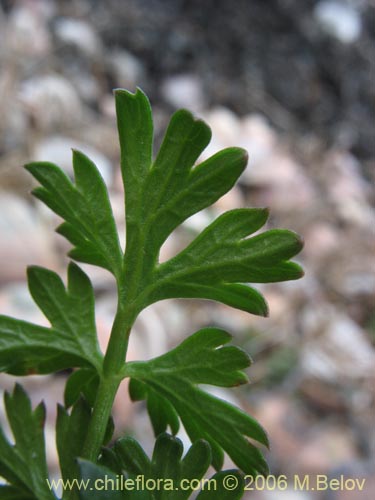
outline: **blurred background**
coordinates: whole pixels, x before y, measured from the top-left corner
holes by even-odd
[[[152,102],[158,146],[172,111],[185,106],[207,121],[214,135],[205,157],[226,146],[243,146],[249,151],[249,165],[235,188],[218,203],[184,223],[163,246],[162,260],[172,256],[222,211],[239,206],[269,206],[272,212],[268,227],[285,227],[299,232],[305,240],[305,249],[298,258],[307,274],[298,282],[260,286],[270,305],[270,319],[259,318],[205,301],[164,301],[145,310],[137,322],[130,349],[131,359],[145,359],[165,352],[200,327],[213,324],[232,332],[235,343],[245,348],[253,357],[250,386],[216,394],[235,401],[257,418],[270,434],[271,452],[267,453],[272,473],[288,475],[322,474],[366,479],[367,492],[350,491],[258,491],[248,496],[254,500],[291,498],[295,500],[368,499],[375,486],[374,454],[375,344],[374,180],[375,176],[374,75],[375,3],[371,0],[110,0],[1,0],[0,13],[0,313],[46,324],[46,320],[30,299],[25,281],[25,266],[36,263],[60,272],[65,279],[68,244],[52,230],[60,223],[55,215],[31,197],[32,180],[22,167],[25,162],[50,159],[71,174],[71,147],[81,149],[97,164],[108,185],[120,233],[124,235],[123,190],[119,173],[119,154],[112,89],[142,87]],[[33,376],[21,380],[35,403],[44,398],[48,408],[46,435],[51,474],[59,476],[53,433],[56,401],[61,401],[66,372],[48,377]],[[116,401],[115,414],[118,435],[126,431],[138,436],[148,451],[152,448],[152,432],[143,404],[130,405],[125,386]],[[94,283],[97,299],[97,323],[104,349],[115,308],[115,286],[108,273],[83,265]],[[0,392],[13,388],[15,377],[0,375]],[[0,422],[6,426],[4,411],[0,406]]]

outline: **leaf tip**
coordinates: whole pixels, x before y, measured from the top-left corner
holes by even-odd
[[[117,88],[113,89],[113,93],[115,97],[115,99],[123,97],[135,100],[143,99],[144,100],[149,101],[148,97],[146,95],[140,87],[136,87],[136,88],[135,92],[132,92],[126,89],[122,88]]]
[[[269,312],[269,307],[267,302],[262,295],[263,300],[259,306],[258,312],[257,315],[258,315],[265,318],[269,317],[270,311]]]
[[[249,156],[248,151],[242,148],[240,148],[242,152],[244,164],[245,162],[246,166],[249,160]]]
[[[71,148],[73,159],[77,157],[84,156],[86,156],[83,152],[76,148]]]
[[[303,250],[305,243],[304,239],[303,237],[299,235],[298,242],[299,240],[299,251],[301,252]]]
[[[27,171],[31,174],[31,175],[35,177],[35,174],[38,168],[38,165],[34,162],[30,162],[25,164],[24,163],[23,168]]]
[[[33,265],[29,265],[31,266],[27,266],[26,271],[26,275],[27,281],[29,288],[29,290],[32,285],[32,284],[36,278],[39,268],[40,270],[39,266]]]
[[[269,208],[271,207],[266,206],[268,207],[263,207],[258,209],[261,210],[266,216],[267,214],[267,218],[269,217],[271,209]]]

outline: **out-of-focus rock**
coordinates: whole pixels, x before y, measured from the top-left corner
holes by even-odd
[[[197,233],[197,234],[204,230],[215,218],[215,213],[211,210],[206,209],[195,214],[187,219],[184,223],[184,227]]]
[[[270,158],[269,162],[274,165],[274,174],[273,181],[270,180],[269,188],[266,188],[264,192],[264,203],[267,205],[280,212],[288,212],[299,210],[308,210],[314,205],[317,196],[315,188],[309,177],[303,172],[303,168],[289,156],[280,154]]]
[[[335,383],[330,383],[314,378],[305,378],[300,381],[298,389],[299,395],[303,397],[304,401],[308,402],[310,406],[321,412],[343,414],[347,413],[349,404],[347,402],[344,394],[340,391]],[[361,396],[360,395],[358,390],[357,396]]]
[[[259,191],[257,198],[262,205],[269,206],[274,210],[281,212],[285,212],[311,208],[317,198],[315,187],[310,179],[303,171],[303,167],[296,162],[289,154],[281,150],[276,150],[275,152],[256,165],[252,165],[251,160],[241,179],[248,187],[256,187]]]
[[[372,296],[374,299],[375,289],[375,277],[374,273],[368,272],[373,269],[374,263],[374,259],[369,257],[368,261],[368,265],[363,267],[365,269],[351,270],[340,277],[343,279],[340,283],[340,291],[346,295],[347,297],[359,295],[359,296],[364,295]]]
[[[9,193],[0,192],[0,232],[1,236],[0,245],[0,282],[16,281],[24,280],[26,266],[32,264],[55,268],[57,264],[52,239],[53,233],[45,228],[38,217],[37,212],[22,199]]]
[[[107,185],[110,185],[112,181],[112,166],[108,158],[95,148],[71,138],[64,136],[57,135],[47,137],[36,144],[32,157],[34,161],[49,161],[55,163],[69,174],[73,176],[72,157],[72,149],[76,149],[83,152],[85,154],[95,163]]]
[[[359,231],[346,229],[343,234],[343,239],[345,236],[345,246],[340,248],[340,259],[337,259],[337,254],[332,253],[322,268],[323,273],[322,279],[327,287],[349,300],[358,299],[362,300],[368,298],[374,305],[375,297],[375,276],[373,272],[375,261],[373,253],[374,240],[369,226],[367,230]]]
[[[202,110],[205,104],[204,95],[201,82],[197,76],[189,74],[183,74],[170,77],[163,82],[161,91],[164,98],[169,104],[176,108],[186,108],[192,111],[197,112]]]
[[[44,75],[36,75],[25,81],[21,85],[19,95],[19,99],[32,119],[37,128],[45,132],[51,132],[51,130],[66,127],[71,127],[79,122],[82,117],[82,106],[78,95],[73,85],[65,78],[59,74],[52,73]]]
[[[360,165],[356,158],[347,152],[333,151],[327,158],[324,170],[322,173],[329,198],[333,204],[339,216],[345,221],[361,227],[369,227],[373,225],[375,218],[374,212],[371,208],[368,201],[371,191],[371,187],[362,175]]]
[[[260,500],[312,500],[310,493],[306,491],[300,491],[291,489],[290,484],[287,489],[283,490],[277,489],[273,490],[269,490],[265,489],[261,491],[257,491],[257,498]],[[255,497],[251,493],[253,492],[248,492],[249,496],[245,496],[243,500],[250,500]]]
[[[249,174],[250,176],[249,181],[253,183],[252,174],[250,169],[256,169],[271,156],[278,144],[278,139],[276,134],[263,115],[252,114],[243,118],[242,123],[239,145],[245,148],[249,154],[249,165],[247,170],[245,171],[241,180],[246,183]],[[253,175],[261,175],[261,172],[258,172]]]
[[[320,263],[322,259],[335,253],[341,247],[343,238],[342,233],[333,225],[327,222],[321,221],[317,221],[309,226],[304,233],[305,246],[304,251],[305,257],[315,263]]]
[[[269,158],[273,156],[275,150],[278,146],[278,142],[276,134],[263,116],[255,114],[246,116],[242,120],[234,113],[228,109],[223,107],[218,107],[203,115],[212,130],[212,141],[203,154],[204,159],[223,148],[233,146],[242,147],[247,150],[249,157],[249,163],[240,180],[244,185],[268,182],[270,177],[268,173],[264,172],[263,165]]]
[[[218,210],[221,213],[235,208],[239,208],[245,206],[245,200],[242,192],[238,186],[234,186],[230,191],[223,196],[214,204],[214,208]]]
[[[51,49],[51,41],[49,32],[46,25],[47,18],[51,15],[51,11],[48,6],[49,2],[37,1],[33,2],[24,2],[11,11],[8,22],[6,26],[6,35],[5,39],[6,43],[6,56],[16,62],[23,66],[28,65],[32,62],[48,55]]]
[[[258,419],[267,430],[272,446],[272,452],[269,458],[271,466],[274,460],[285,474],[320,474],[351,461],[359,459],[354,435],[348,426],[342,425],[323,424],[314,421],[311,415],[285,396],[270,394],[261,400],[252,414]],[[289,457],[293,457],[292,462]]]
[[[55,24],[55,32],[58,42],[76,49],[89,58],[95,58],[99,59],[102,55],[103,48],[101,40],[91,24],[81,19],[69,18],[59,18]]]
[[[24,269],[24,281],[15,283],[10,283],[0,288],[0,308],[1,314],[13,317],[43,325],[48,327],[48,321],[33,300],[28,289],[26,281],[26,269]]]
[[[315,188],[311,180],[305,173],[302,166],[295,161],[289,152],[281,147],[274,130],[261,115],[249,115],[241,120],[236,115],[226,108],[216,108],[204,117],[212,129],[213,137],[211,142],[202,155],[204,159],[226,147],[235,146],[242,147],[249,153],[249,162],[239,181],[248,188],[258,188],[256,199],[259,204],[269,206],[276,210],[285,211],[310,207],[315,201],[316,195]]]
[[[303,327],[306,337],[301,353],[300,365],[303,372],[307,375],[334,382],[335,381],[354,380],[368,377],[372,374],[375,361],[375,353],[368,338],[360,327],[344,313],[322,304],[316,304],[314,308],[305,312],[302,319]]]
[[[70,71],[67,75],[69,79],[83,103],[87,103],[91,105],[96,106],[97,102],[100,101],[101,97],[102,91],[100,83],[97,79],[93,78],[90,72],[82,68],[78,68],[74,71]]]
[[[18,102],[6,101],[4,98],[4,102],[0,103],[0,107],[4,121],[0,126],[0,145],[5,151],[16,150],[19,148],[24,147],[27,143],[28,138],[29,126],[26,114],[22,106]],[[0,83],[0,96],[2,92],[1,83]]]
[[[305,433],[308,426],[308,421],[304,415],[284,396],[280,394],[278,395],[270,393],[265,397],[258,401],[257,407],[251,411],[252,415],[266,428],[272,445],[272,455],[270,458],[278,463],[279,461],[283,462],[283,457],[294,457],[299,450],[301,445],[301,438]]]
[[[373,463],[366,469],[358,467],[354,465],[351,469],[345,468],[338,473],[342,472],[345,477],[354,479],[358,478],[361,483],[364,479],[363,489],[357,488],[354,489],[350,488],[345,488],[341,491],[327,492],[332,494],[323,498],[323,500],[363,500],[372,497],[375,490],[375,473]]]
[[[135,90],[136,86],[140,86],[145,76],[145,70],[140,60],[128,51],[117,49],[108,54],[106,62],[112,75],[113,74],[115,86],[121,88],[125,88],[129,90]],[[113,103],[113,96],[110,97]]]
[[[241,135],[241,123],[237,115],[228,109],[223,107],[218,107],[208,112],[203,114],[203,118],[211,128],[212,132],[212,140],[202,154],[202,158],[206,159],[220,150],[226,147],[237,145],[239,144],[239,139]]]
[[[300,167],[292,158],[279,151],[264,158],[255,165],[251,165],[251,160],[241,179],[247,186],[255,186],[259,187],[276,185],[279,189],[282,185],[294,182],[294,179],[298,180],[301,176]]]
[[[339,424],[331,425],[317,424],[302,441],[301,439],[301,446],[297,453],[293,456],[296,467],[294,472],[302,474],[321,474],[343,464],[352,462],[359,459],[358,452],[356,448],[355,440],[350,428]]]
[[[362,23],[360,14],[353,6],[346,2],[340,2],[336,0],[321,0],[315,5],[314,12],[314,16],[321,29],[344,44],[353,43],[359,39],[362,29]]]

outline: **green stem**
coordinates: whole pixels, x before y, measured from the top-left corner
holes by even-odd
[[[140,295],[139,285],[144,271],[144,263],[137,250],[144,248],[144,234],[137,234],[135,249],[132,254],[131,241],[127,241],[127,250],[125,254],[123,271],[117,279],[118,303],[117,310],[103,364],[103,371],[82,453],[83,458],[96,462],[102,445],[117,389],[122,379],[121,375],[126,359],[129,338],[131,329],[136,318],[141,309],[134,302],[134,298]],[[132,258],[135,254],[136,258]]]
[[[118,388],[119,382],[118,378],[114,379],[107,379],[103,378],[99,386],[97,396],[94,407],[82,453],[83,458],[85,458],[93,462],[96,462],[102,445],[113,404],[114,399]]]
[[[82,453],[83,458],[96,462],[100,449],[102,445],[108,422],[110,417],[115,396],[121,380],[119,373],[124,364],[126,356],[130,331],[136,317],[134,310],[125,308],[119,294],[119,302],[111,333],[110,339],[104,360],[103,373],[99,387]]]

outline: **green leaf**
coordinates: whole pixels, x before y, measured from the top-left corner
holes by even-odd
[[[184,298],[208,299],[217,301],[238,309],[261,316],[268,316],[268,306],[262,295],[252,287],[240,284],[224,283],[219,283],[215,286],[206,284],[190,283],[183,281],[173,281],[171,280],[166,282],[156,291],[154,301],[164,298],[164,299],[177,297]]]
[[[96,371],[88,368],[82,368],[72,373],[66,383],[64,394],[64,401],[67,408],[71,406],[83,395],[92,408],[94,405],[100,379]]]
[[[95,497],[95,500],[121,500],[129,498],[120,490],[116,488],[116,480],[118,476],[105,467],[94,464],[86,460],[80,459],[78,461],[81,479],[86,486],[79,489],[78,496],[79,500],[91,500]]]
[[[23,375],[33,373],[50,373],[67,368],[80,366],[93,368],[100,373],[102,364],[102,357],[97,340],[94,311],[94,296],[90,281],[84,272],[76,265],[71,263],[68,270],[68,286],[66,290],[60,277],[52,271],[39,267],[33,266],[28,269],[28,279],[30,291],[35,301],[50,321],[52,328],[47,328],[5,316],[0,316],[0,370],[17,375]]]
[[[210,447],[206,442],[201,440],[197,441],[191,446],[186,455],[182,459],[183,449],[182,441],[163,432],[157,437],[151,461],[147,456],[137,441],[129,437],[120,439],[115,445],[114,452],[122,469],[129,477],[134,479],[140,476],[144,478],[143,490],[147,494],[147,481],[150,479],[150,483],[159,481],[161,487],[149,490],[150,498],[157,500],[184,500],[189,498],[193,490],[189,482],[193,479],[199,481],[204,475],[210,465],[211,457]]]
[[[72,480],[78,477],[78,467],[75,459],[81,454],[91,416],[91,409],[87,402],[81,397],[73,406],[70,415],[62,406],[58,405],[58,409],[56,425],[56,442],[59,459],[61,473],[64,480]],[[73,499],[77,498],[77,491],[67,491],[64,497]]]
[[[60,277],[50,270],[35,266],[28,268],[28,280],[30,292],[33,298],[49,320],[51,324],[55,329],[68,332],[74,337],[87,357],[91,357],[93,365],[98,359],[99,349],[96,332],[95,315],[95,304],[94,295],[91,283],[86,274],[75,263],[70,263],[68,269],[68,285],[66,290]]]
[[[197,384],[207,384],[228,387],[248,382],[242,370],[250,365],[250,360],[245,352],[235,346],[225,346],[231,338],[227,332],[213,328],[207,328],[197,332],[171,351],[159,357],[146,362],[129,362],[124,368],[123,375],[137,381],[134,392],[134,382],[131,383],[131,396],[146,399],[160,397],[160,406],[166,400],[169,404],[164,414],[169,416],[169,405],[178,414],[192,442],[202,438],[206,440],[212,448],[213,464],[217,470],[222,466],[223,454],[225,450],[239,468],[249,474],[267,474],[268,467],[261,453],[247,438],[257,441],[268,447],[268,439],[263,429],[254,419],[238,408],[203,391]],[[169,422],[168,416],[162,420],[163,413],[158,411],[159,425],[156,431],[165,430]],[[155,418],[152,414],[150,419],[154,422]]]
[[[143,92],[138,89],[136,93],[133,94],[125,90],[120,89],[115,91],[118,130],[121,149],[121,167],[123,179],[125,187],[126,215],[128,227],[138,223],[139,196],[141,196],[144,180],[150,167],[152,160],[153,126],[151,112],[151,108],[148,99]]]
[[[104,449],[109,452],[111,467],[105,468],[80,460],[81,474],[84,480],[90,479],[90,484],[94,484],[96,478],[109,478],[113,480],[113,485],[122,490],[122,496],[118,490],[113,498],[120,498],[132,500],[187,500],[201,488],[197,498],[234,500],[242,497],[244,486],[244,479],[242,474],[236,470],[221,471],[209,479],[203,478],[211,463],[211,453],[209,444],[203,440],[199,440],[194,443],[183,458],[183,445],[179,439],[163,432],[156,440],[151,461],[136,440],[130,437],[119,439],[112,450]],[[98,492],[96,497],[100,500],[108,498],[105,493]],[[84,500],[89,497],[82,491],[80,498]]]
[[[156,436],[167,430],[168,425],[169,426],[173,434],[177,434],[180,426],[178,416],[172,404],[168,400],[155,392],[149,387],[139,380],[131,379],[129,385],[129,391],[132,401],[138,401],[147,399],[147,407],[155,434]]]
[[[34,495],[29,494],[25,491],[20,489],[13,486],[4,485],[0,485],[0,500],[33,500],[35,499]]]
[[[81,396],[74,404],[70,412],[60,405],[58,405],[58,411],[56,425],[56,441],[62,478],[72,482],[79,476],[79,468],[77,462],[77,458],[81,455],[86,438],[91,417],[91,408],[87,401]],[[111,438],[114,430],[112,417],[107,426],[107,430],[103,443],[104,446]],[[62,498],[71,500],[78,498],[78,490],[76,489],[69,491],[67,489]]]
[[[0,315],[0,371],[9,373],[15,375],[19,375],[51,373],[66,368],[83,364],[87,364],[87,361],[81,357],[76,344],[65,332],[60,332],[20,320]]]
[[[46,480],[48,476],[45,454],[44,429],[45,409],[42,403],[33,411],[29,398],[20,385],[16,384],[13,394],[5,393],[4,399],[7,416],[15,441],[14,445],[10,444],[0,427],[0,475],[9,482],[13,484],[15,489],[7,488],[3,490],[3,498],[12,493],[16,494],[18,489],[25,492],[24,499],[33,498],[37,500],[50,500],[55,498],[48,486]]]
[[[150,477],[152,473],[152,466],[150,460],[138,442],[133,437],[128,436],[124,438],[121,438],[116,442],[113,450],[117,460],[122,470],[125,470],[128,474],[136,476],[137,475],[143,475]]]
[[[74,246],[70,256],[78,260],[103,267],[113,273],[116,277],[120,277],[122,266],[122,253],[106,186],[96,166],[81,152],[73,150],[73,164],[75,179],[75,186],[61,169],[52,163],[44,162],[29,163],[25,168],[40,182],[41,186],[35,189],[32,193],[66,221],[58,228],[58,232],[67,238]]]
[[[73,161],[75,184],[55,165],[48,163],[32,163],[26,167],[40,183],[33,193],[65,220],[57,230],[75,246],[69,254],[72,258],[106,268],[115,275],[124,301],[137,313],[152,303],[163,299],[177,297],[210,299],[259,315],[267,316],[267,305],[261,294],[249,286],[250,282],[280,281],[299,278],[303,273],[298,265],[288,260],[302,249],[301,241],[294,233],[283,230],[272,230],[251,238],[246,237],[263,227],[269,213],[262,209],[241,209],[231,211],[221,216],[176,257],[160,265],[158,260],[161,247],[173,230],[192,215],[209,206],[230,190],[246,167],[247,152],[239,148],[226,148],[196,166],[196,161],[211,139],[210,127],[185,110],[179,110],[172,117],[160,149],[153,162],[153,126],[150,102],[139,88],[134,94],[120,88],[115,93],[118,126],[121,151],[121,167],[125,190],[126,248],[124,260],[106,188],[95,165],[82,153],[73,150]]]
[[[239,148],[227,148],[198,165],[193,166],[211,139],[211,131],[203,121],[195,119],[187,110],[177,111],[172,117],[156,160],[152,161],[152,141],[153,129],[150,105],[144,94],[139,90],[134,94],[121,90],[116,91],[116,104],[121,151],[122,171],[126,197],[126,229],[127,241],[125,255],[126,281],[124,285],[124,293],[139,311],[155,301],[174,297],[210,299],[262,316],[268,315],[267,305],[262,295],[246,284],[250,282],[280,281],[300,278],[302,271],[298,265],[289,261],[302,247],[301,241],[294,233],[284,230],[272,230],[251,238],[246,238],[265,225],[269,212],[264,209],[239,209],[228,212],[217,219],[184,250],[174,258],[162,264],[158,263],[160,248],[174,229],[192,215],[214,203],[234,185],[246,166],[248,153]]]
[[[155,478],[165,478],[173,480],[173,491],[161,491],[159,499],[174,499],[183,500],[188,498],[193,491],[191,487],[185,490],[188,485],[188,481],[201,479],[209,467],[211,456],[210,448],[207,442],[200,440],[195,442],[190,448],[186,456],[181,460],[183,450],[183,446],[180,440],[165,434],[161,434],[156,441],[152,459],[153,473]],[[183,479],[184,483],[177,487]],[[178,487],[178,492],[174,489]],[[183,486],[184,490],[180,488]]]
[[[264,212],[260,210],[245,209],[240,211],[236,210],[223,214],[207,228],[184,250],[171,260],[160,265],[156,275],[158,280],[165,282],[168,296],[170,286],[191,289],[211,286],[215,283],[222,287],[228,287],[228,283],[244,281],[249,282],[271,282],[295,279],[301,276],[301,270],[298,265],[287,260],[301,250],[302,243],[298,235],[288,230],[270,230],[251,238],[239,239],[244,234],[236,229],[235,223],[236,219],[240,224],[242,216],[250,215],[251,212]],[[249,288],[248,292],[254,300],[249,300],[249,309],[253,308],[256,314],[266,313],[266,306],[260,294]],[[244,288],[236,289],[244,299]],[[211,293],[213,299],[217,291],[207,292],[208,299]],[[244,229],[239,223],[237,229]],[[257,224],[251,231],[256,230]]]

